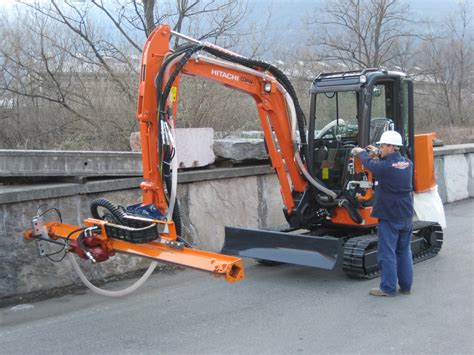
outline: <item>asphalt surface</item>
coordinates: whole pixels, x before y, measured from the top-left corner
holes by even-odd
[[[446,205],[448,225],[442,251],[437,257],[416,265],[413,293],[408,296],[400,294],[392,298],[380,298],[367,295],[370,288],[378,286],[379,280],[361,281],[349,279],[340,271],[333,272],[293,266],[263,267],[246,259],[246,280],[232,285],[199,272],[190,270],[155,274],[141,289],[124,298],[114,299],[98,296],[88,291],[40,302],[6,307],[0,310],[0,354],[222,354],[226,353],[245,354],[353,353],[376,354],[440,353],[451,354],[474,353],[473,301],[474,199]],[[110,288],[124,288],[130,281],[106,285]]]

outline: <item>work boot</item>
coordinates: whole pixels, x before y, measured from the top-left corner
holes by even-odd
[[[401,293],[405,295],[409,295],[411,294],[411,290],[405,290],[401,289],[399,290],[400,292]]]
[[[387,293],[383,291],[379,288],[373,288],[369,293],[370,295],[377,296],[393,297],[394,295]]]

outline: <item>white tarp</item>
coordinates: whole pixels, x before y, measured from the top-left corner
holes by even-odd
[[[446,221],[445,217],[443,204],[439,195],[437,186],[436,186],[430,190],[420,193],[414,193],[414,209],[418,220],[436,222],[440,224],[442,228],[446,228]]]

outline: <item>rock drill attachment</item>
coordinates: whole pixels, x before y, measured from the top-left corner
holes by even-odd
[[[90,218],[84,221],[85,228],[58,222],[43,223],[42,218],[37,216],[32,219],[32,229],[25,232],[25,238],[38,241],[39,256],[48,256],[46,249],[46,244],[51,243],[63,246],[64,253],[73,252],[83,259],[87,259],[94,263],[105,261],[117,253],[123,253],[151,259],[159,262],[187,267],[208,272],[217,277],[223,277],[226,281],[233,283],[242,280],[244,276],[243,265],[240,258],[185,247],[184,243],[177,240],[174,223],[175,222],[133,217],[128,217],[127,225],[120,225],[103,220]]]

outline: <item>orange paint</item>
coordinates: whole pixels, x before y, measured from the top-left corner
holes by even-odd
[[[295,206],[291,191],[302,192],[306,190],[307,182],[302,176],[294,159],[295,153],[292,140],[290,123],[285,97],[285,93],[281,91],[275,78],[268,73],[263,76],[223,65],[202,57],[192,57],[184,66],[173,83],[175,99],[172,103],[172,111],[176,116],[179,94],[179,85],[180,75],[194,76],[210,80],[222,85],[245,93],[253,97],[256,103],[260,120],[272,165],[275,169],[280,183],[283,202],[290,212]],[[157,111],[155,80],[166,56],[171,53],[170,44],[170,28],[166,25],[161,25],[154,30],[145,45],[143,53],[139,89],[137,116],[140,123],[144,182],[140,185],[143,191],[143,202],[147,204],[152,203],[163,212],[167,209],[167,205],[160,174],[157,168],[159,160],[157,149],[159,126]],[[264,89],[264,85],[271,83],[271,89],[268,93]]]
[[[231,256],[188,248],[177,249],[166,245],[164,242],[176,239],[176,234],[173,222],[166,222],[154,220],[149,220],[155,223],[167,224],[170,232],[160,234],[160,239],[151,242],[140,244],[131,243],[126,241],[111,238],[107,235],[104,227],[108,222],[91,218],[84,221],[86,227],[98,226],[102,227],[100,233],[94,233],[95,237],[101,240],[101,245],[105,247],[111,255],[118,253],[123,253],[143,257],[160,262],[193,268],[199,270],[208,272],[218,277],[224,277],[225,280],[232,283],[242,280],[244,276],[243,264],[240,258]],[[78,228],[77,226],[58,222],[45,223],[50,238],[54,240],[61,239],[65,239],[70,235],[69,240],[74,242],[78,237],[80,233],[69,234]],[[32,239],[32,230],[25,231],[25,238]]]
[[[427,133],[425,134],[416,134],[414,137],[414,144],[415,142],[414,151],[415,154],[414,159],[414,192],[421,192],[428,191],[436,185],[434,166],[433,143],[433,139],[437,137],[435,133]]]
[[[370,216],[371,210],[372,212],[372,207],[366,207],[358,210],[364,222],[363,224],[358,224],[353,221],[350,216],[346,208],[342,207],[336,207],[331,218],[331,223],[341,225],[347,226],[364,227],[368,227],[377,225],[378,219],[374,217]]]

